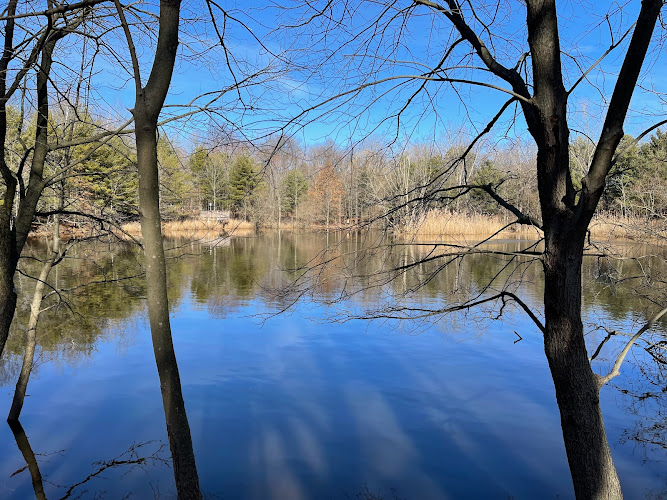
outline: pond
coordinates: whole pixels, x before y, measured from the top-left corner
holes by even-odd
[[[388,304],[399,303],[412,309],[442,308],[464,294],[491,293],[484,284],[509,284],[538,312],[542,288],[539,266],[529,258],[504,256],[531,245],[527,242],[499,242],[492,248],[503,251],[454,261],[435,274],[443,259],[434,259],[388,281],[380,269],[433,255],[431,245],[378,246],[373,252],[358,252],[379,242],[371,235],[268,234],[213,243],[169,241],[169,291],[173,338],[201,487],[206,498],[245,499],[374,498],[395,499],[496,498],[573,498],[554,391],[539,330],[520,309],[507,305],[500,320],[490,305],[468,312],[405,321],[348,319],[369,313],[389,316]],[[43,313],[38,328],[38,358],[21,417],[22,430],[0,425],[0,498],[175,498],[175,487],[159,382],[148,325],[140,255],[133,247],[98,243],[74,248],[66,261],[52,270],[50,282],[67,301]],[[633,350],[618,377],[602,390],[601,403],[610,443],[626,498],[662,497],[667,491],[667,431],[664,356],[649,344],[664,341],[667,324],[661,321]],[[591,354],[610,330],[634,332],[665,303],[665,255],[651,248],[652,257],[631,259],[639,251],[627,248],[615,259],[586,258],[584,273],[585,321]],[[0,369],[0,408],[8,411],[21,363],[23,330],[35,282],[21,274],[16,281],[22,303]],[[599,372],[608,371],[627,338],[615,334],[603,347],[593,366]],[[315,279],[281,294],[275,293],[315,265]],[[317,267],[335,254],[347,264]],[[28,253],[41,256],[45,250],[34,242]],[[35,274],[35,263],[26,258],[24,272]],[[54,294],[44,305],[56,304]]]

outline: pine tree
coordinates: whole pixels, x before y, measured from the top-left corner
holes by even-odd
[[[244,155],[237,157],[231,169],[229,191],[229,198],[230,208],[237,217],[243,216],[244,219],[248,220],[248,213],[251,203],[251,196],[253,192],[258,185],[260,180],[255,170],[254,162],[250,156]]]

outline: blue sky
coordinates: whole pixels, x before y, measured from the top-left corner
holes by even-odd
[[[228,19],[225,40],[237,78],[262,68],[269,68],[271,77],[263,85],[245,89],[240,92],[246,105],[253,107],[240,114],[237,93],[229,93],[220,101],[225,103],[217,122],[243,127],[248,137],[280,126],[304,109],[369,81],[409,74],[419,74],[435,64],[455,38],[448,20],[422,5],[404,18],[390,19],[395,10],[380,18],[378,2],[356,2],[354,12],[335,7],[330,13],[337,22],[324,39],[324,16],[299,29],[279,29],[280,25],[310,16],[293,1],[283,3],[295,9],[279,9],[274,2],[224,2],[225,8],[246,26]],[[410,97],[421,81],[397,87],[402,80],[390,80],[383,84],[369,87],[349,102],[339,98],[307,115],[308,126],[289,129],[308,144],[330,139],[342,145],[374,133],[388,139],[432,140],[462,129],[471,134],[481,129],[507,99],[509,95],[487,88],[429,82],[419,94]],[[558,2],[563,64],[567,87],[595,60],[634,23],[640,4],[636,0],[619,6],[612,2]],[[229,86],[233,80],[220,47],[214,48],[218,39],[200,4],[189,2],[185,14],[179,63],[173,78],[168,104],[184,103],[201,94]],[[629,37],[570,95],[571,129],[597,135]],[[489,46],[500,61],[511,67],[527,49],[524,6],[507,0],[499,10],[485,9],[482,1],[477,13],[482,20],[492,21],[494,37],[484,36]],[[122,85],[127,70],[108,64],[98,76],[99,95],[106,101],[105,107],[121,111],[132,106],[135,93],[130,81]],[[637,88],[625,132],[635,134],[667,115],[664,96]],[[660,59],[658,33],[641,82],[645,88],[666,91],[667,65]],[[495,129],[497,135],[507,134],[529,139],[521,116],[514,122],[511,108]],[[171,126],[186,143],[196,141],[207,125],[201,119]],[[457,68],[448,73],[449,77],[468,78],[505,87],[504,83],[478,70]],[[479,65],[479,59],[461,59],[470,48],[460,43],[448,61]],[[141,39],[138,44],[144,56],[144,79],[149,73],[151,45]],[[411,99],[399,120],[387,119]],[[364,35],[364,29],[381,20],[373,36]],[[127,51],[117,36],[117,51],[124,55]],[[386,2],[402,8],[411,4],[407,1]]]

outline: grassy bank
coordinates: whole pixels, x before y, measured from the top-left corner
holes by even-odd
[[[506,217],[432,210],[414,223],[394,228],[394,234],[403,239],[418,241],[449,240],[463,240],[479,241],[493,235],[495,239],[523,239],[534,240],[542,237],[542,232],[534,227],[524,225],[510,224],[513,219]],[[592,240],[600,242],[627,241],[667,244],[667,222],[662,220],[648,221],[636,218],[623,218],[602,214],[595,217],[590,226]],[[255,234],[257,229],[254,223],[238,219],[223,221],[208,219],[192,218],[187,220],[162,222],[163,236],[171,238],[212,239],[230,236],[250,236]],[[288,220],[282,222],[280,227],[282,231],[317,232],[328,230],[324,224],[298,224]],[[115,232],[122,239],[141,238],[141,224],[137,221],[122,225],[122,231]],[[90,234],[90,228],[79,228],[64,225],[61,231],[62,236],[82,237]],[[43,226],[30,233],[32,238],[48,237],[52,234],[49,226]],[[327,228],[332,231],[358,229],[360,226],[335,224]],[[264,224],[261,229],[276,230],[278,225]]]
[[[400,227],[397,232],[402,237],[408,239],[423,240],[460,238],[471,239],[483,239],[495,234],[497,238],[517,239],[515,238],[536,239],[542,236],[542,232],[536,228],[524,225],[507,225],[514,219],[497,216],[448,212],[446,211],[432,210],[427,213],[416,224]],[[596,241],[609,241],[624,240],[642,242],[649,240],[663,240],[667,238],[665,221],[647,221],[643,219],[625,218],[617,217],[606,214],[599,214],[592,222],[590,228],[592,239]]]
[[[531,239],[539,237],[540,233],[537,229],[527,226],[514,225],[507,227],[511,220],[496,216],[460,213],[436,210],[430,210],[421,219],[410,225],[400,226],[396,232],[400,236],[407,239],[448,239],[455,238],[483,239],[494,234],[498,237],[512,239],[521,237]]]
[[[181,221],[173,221],[163,222],[162,227],[164,237],[175,238],[210,239],[229,236],[248,236],[255,233],[255,224],[243,220],[231,219],[221,222],[210,219],[202,219],[194,218]],[[122,226],[123,231],[135,238],[141,238],[141,226],[139,222],[132,222]]]

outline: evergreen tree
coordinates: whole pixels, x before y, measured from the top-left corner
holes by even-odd
[[[501,184],[505,177],[504,173],[497,168],[491,161],[485,159],[480,168],[471,176],[470,185],[490,185],[493,189],[497,189]],[[499,212],[500,208],[497,202],[486,192],[479,189],[473,189],[470,193],[470,205],[474,211],[486,214],[495,214]]]
[[[634,143],[634,138],[627,134],[620,142],[618,150],[622,152],[611,170],[603,196],[602,200],[604,208],[611,211],[615,211],[620,207],[620,211],[621,215],[625,216],[629,215],[629,204],[631,200],[631,191],[636,183],[639,173],[641,160],[639,154],[639,147]]]
[[[237,217],[242,215],[244,219],[248,220],[248,211],[251,205],[251,196],[253,192],[258,185],[260,180],[256,172],[254,163],[251,157],[245,154],[237,157],[232,166],[230,175],[229,194],[229,200],[230,208]]]
[[[640,214],[648,219],[662,218],[667,217],[667,133],[659,130],[648,141],[639,148],[638,161],[639,165],[634,178],[630,195],[632,207],[636,214]]]

